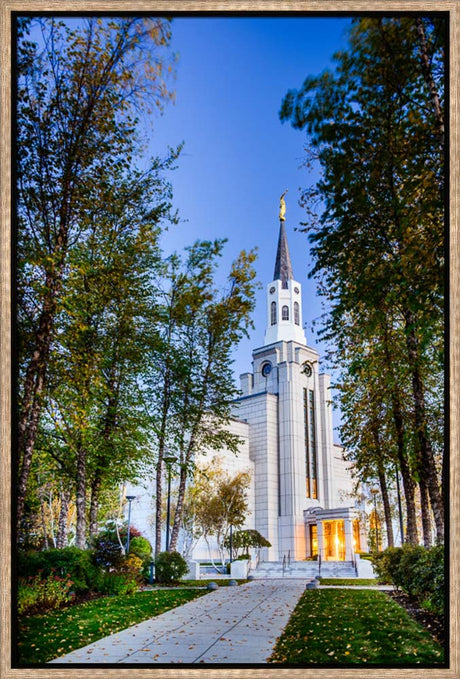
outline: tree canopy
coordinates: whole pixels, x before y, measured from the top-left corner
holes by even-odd
[[[397,460],[404,481],[409,541],[417,541],[413,485],[418,482],[421,497],[425,542],[429,543],[428,503],[432,511],[438,541],[443,541],[444,525],[439,442],[442,438],[442,422],[435,414],[442,399],[443,376],[444,286],[444,201],[445,197],[444,54],[446,27],[444,18],[422,17],[367,17],[354,20],[349,39],[349,48],[335,55],[336,69],[306,78],[300,90],[290,90],[283,101],[280,116],[308,134],[307,161],[320,163],[322,174],[317,184],[304,190],[301,201],[310,218],[302,227],[309,233],[314,264],[311,274],[317,278],[327,306],[323,336],[334,344],[333,364],[341,370],[338,384],[344,421],[342,432],[349,454],[364,479],[380,468],[390,475],[390,464]],[[385,477],[379,476],[383,497],[385,493]],[[321,214],[318,220],[313,217],[319,202]]]

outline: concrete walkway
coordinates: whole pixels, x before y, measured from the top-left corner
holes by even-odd
[[[236,587],[223,587],[191,602],[93,643],[52,661],[53,664],[89,663],[93,664],[106,663],[147,664],[166,663],[212,663],[227,664],[246,663],[251,664],[266,663],[276,642],[306,586],[305,579],[293,580],[270,579],[255,581]]]

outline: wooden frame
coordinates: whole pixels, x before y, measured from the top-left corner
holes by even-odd
[[[121,11],[188,11],[192,12],[215,11],[223,14],[238,11],[288,11],[293,13],[312,11],[324,13],[335,11],[345,12],[392,11],[448,11],[450,15],[450,155],[450,178],[451,184],[450,207],[451,222],[450,241],[450,451],[450,567],[451,577],[450,592],[451,602],[450,625],[450,669],[444,669],[334,669],[309,669],[281,668],[276,665],[251,669],[199,667],[190,669],[178,667],[148,669],[89,667],[82,672],[92,677],[132,677],[184,679],[200,677],[221,679],[250,677],[264,679],[270,674],[291,679],[314,677],[328,678],[365,677],[379,678],[426,677],[433,679],[460,677],[458,581],[455,576],[460,572],[459,547],[460,393],[460,346],[458,331],[460,309],[459,252],[459,115],[460,30],[459,23],[460,3],[456,0],[278,0],[132,0],[127,2],[112,0],[4,0],[1,7],[0,22],[1,78],[1,161],[0,292],[0,438],[1,442],[0,509],[2,528],[0,535],[0,578],[1,596],[0,677],[23,679],[31,677],[79,678],[83,669],[57,668],[11,669],[10,648],[11,641],[10,614],[11,565],[10,560],[10,500],[12,472],[10,468],[11,423],[11,330],[10,298],[11,292],[10,259],[11,173],[11,106],[10,101],[11,79],[10,65],[11,53],[11,13],[17,11]]]

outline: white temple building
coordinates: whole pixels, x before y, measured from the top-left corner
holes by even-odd
[[[266,287],[266,326],[264,344],[252,352],[252,371],[241,375],[241,395],[236,401],[229,429],[240,437],[242,443],[237,456],[229,451],[218,451],[229,471],[250,470],[252,479],[249,494],[249,513],[246,527],[258,530],[273,546],[261,550],[260,559],[264,562],[279,562],[288,555],[289,561],[301,561],[319,556],[321,561],[353,561],[357,552],[368,550],[364,530],[360,525],[357,506],[352,494],[352,480],[347,464],[342,457],[342,447],[333,441],[332,411],[329,375],[320,372],[319,353],[308,345],[303,328],[302,299],[302,285],[294,279],[284,223],[284,210],[280,210],[279,236],[273,278]],[[198,545],[193,553],[193,559],[207,560],[208,556],[205,544]]]

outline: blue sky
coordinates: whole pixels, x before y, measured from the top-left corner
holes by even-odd
[[[162,155],[167,147],[185,141],[183,153],[171,178],[174,190],[174,203],[184,221],[166,234],[163,245],[167,251],[181,249],[198,238],[228,237],[222,265],[222,278],[228,272],[230,264],[240,250],[258,247],[257,274],[262,287],[258,292],[254,319],[255,327],[249,339],[241,342],[234,354],[236,376],[251,369],[251,350],[263,344],[265,325],[265,285],[272,280],[279,226],[278,216],[279,196],[288,188],[286,223],[294,275],[303,287],[303,311],[308,343],[324,354],[324,348],[311,330],[311,322],[322,314],[314,280],[306,279],[311,263],[307,236],[294,230],[306,218],[299,205],[300,189],[317,181],[317,171],[301,169],[306,134],[280,122],[278,114],[283,97],[289,88],[299,88],[307,75],[314,75],[333,65],[332,54],[345,47],[350,18],[324,17],[243,17],[175,18],[172,25],[172,48],[178,55],[175,104],[167,106],[164,115],[155,119],[151,137],[150,150]]]

